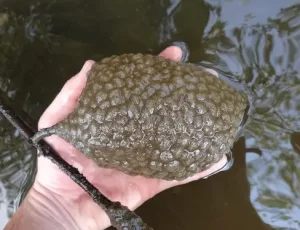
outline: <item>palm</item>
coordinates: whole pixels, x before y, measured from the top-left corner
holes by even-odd
[[[134,209],[156,194],[170,187],[192,181],[211,173],[224,165],[226,159],[224,159],[210,169],[186,180],[180,183],[175,181],[170,182],[162,180],[145,178],[139,176],[133,177],[118,171],[110,169],[106,169],[98,167],[70,144],[56,136],[45,138],[49,144],[70,164],[78,168],[81,173],[108,198],[115,201],[117,200],[132,209]],[[101,221],[96,218],[102,211],[82,189],[52,163],[47,159],[43,158],[39,158],[38,165],[38,173],[36,178],[36,182],[46,188],[50,193],[65,199],[71,215],[78,216],[83,219],[93,219],[94,224],[99,226],[108,227],[108,219],[105,226],[97,221]],[[94,62],[89,60],[84,66],[81,72],[67,82],[62,90],[40,119],[39,126],[41,128],[48,127],[58,122],[66,117],[66,115],[73,111],[81,92],[85,85],[86,79],[86,74]],[[178,49],[170,47],[161,54],[165,58],[180,59],[178,53]]]

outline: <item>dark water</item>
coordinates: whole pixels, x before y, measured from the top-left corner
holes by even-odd
[[[143,205],[137,211],[154,229],[228,229],[232,230],[249,229],[261,230],[268,229],[300,229],[300,40],[300,0],[226,0],[222,1],[178,0],[133,0],[129,1],[113,0],[91,1],[77,0],[64,0],[56,1],[44,0],[42,5],[36,1],[0,0],[0,6],[9,9],[0,11],[10,15],[9,20],[0,15],[0,88],[36,120],[57,94],[64,82],[78,71],[86,59],[98,59],[107,55],[129,52],[145,52],[157,54],[168,44],[174,41],[184,41],[188,46],[191,53],[189,61],[217,69],[223,76],[247,85],[253,95],[255,111],[252,121],[246,128],[244,135],[235,145],[233,150],[235,162],[231,170],[216,175],[206,180],[202,180],[163,192]],[[4,226],[13,212],[27,182],[31,178],[34,171],[34,163],[33,151],[13,128],[0,116],[0,228]]]

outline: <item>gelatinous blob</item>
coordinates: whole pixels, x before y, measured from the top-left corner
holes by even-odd
[[[72,144],[88,157],[102,167],[114,168],[131,175],[138,175],[169,180],[182,180],[194,174],[205,170],[218,161],[229,152],[235,140],[248,103],[247,97],[212,74],[190,63],[179,63],[156,56],[137,54],[124,54],[124,55],[108,57],[94,64],[88,75],[88,82],[81,95],[75,110],[63,121],[46,130],[40,132],[33,138],[36,142],[42,137],[52,134],[56,134]]]

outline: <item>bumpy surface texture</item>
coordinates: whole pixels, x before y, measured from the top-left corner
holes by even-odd
[[[100,166],[117,169],[131,175],[137,175],[168,180],[182,180],[196,173],[204,170],[220,160],[224,154],[229,152],[233,144],[247,105],[246,96],[240,93],[215,76],[192,64],[178,63],[157,56],[137,54],[125,54],[104,59],[94,65],[88,75],[88,81],[75,110],[68,118],[54,126],[55,133],[76,147]]]

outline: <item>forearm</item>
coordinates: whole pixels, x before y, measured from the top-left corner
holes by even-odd
[[[51,197],[45,195],[36,189],[32,188],[26,197],[24,201],[20,207],[17,211],[13,216],[4,230],[41,230],[39,229],[48,230],[55,230],[70,229],[79,230],[74,221],[65,209],[59,198],[55,197],[52,193]]]

